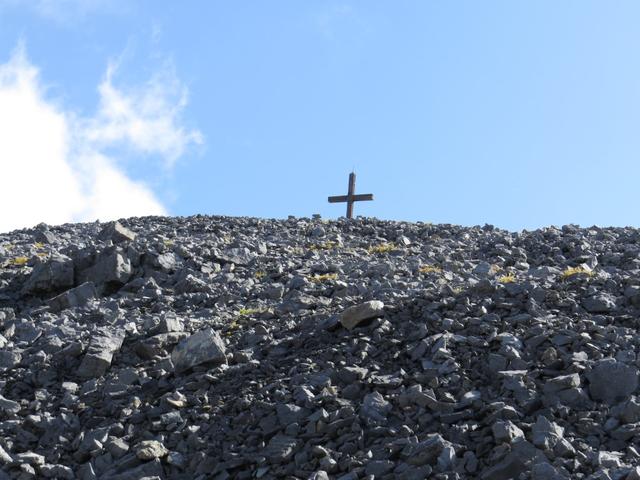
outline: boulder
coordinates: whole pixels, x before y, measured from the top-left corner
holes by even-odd
[[[87,378],[93,378],[103,376],[111,364],[114,354],[121,348],[125,335],[123,331],[111,332],[104,331],[93,337],[77,372],[79,376]]]
[[[141,460],[146,461],[164,457],[169,453],[168,449],[160,442],[155,440],[145,440],[147,441],[142,441],[134,446],[134,450],[137,458]]]
[[[103,241],[111,240],[115,244],[126,242],[130,242],[134,240],[136,236],[136,234],[130,230],[125,227],[117,221],[107,224],[101,231],[98,236],[99,239]]]
[[[95,286],[92,282],[86,282],[77,287],[70,289],[59,295],[49,300],[48,303],[52,312],[58,312],[68,308],[71,308],[81,306],[85,304],[90,300],[97,297],[97,294]]]
[[[67,288],[74,286],[74,265],[72,260],[68,256],[57,254],[53,254],[49,260],[37,263],[22,290],[22,294],[49,292],[57,291]]]
[[[592,399],[612,405],[624,400],[634,393],[638,387],[638,369],[634,366],[623,363],[611,358],[606,358],[597,362],[593,368],[587,375],[589,382],[589,392]]]
[[[171,355],[171,359],[175,369],[178,372],[184,371],[194,366],[205,363],[217,365],[222,364],[227,362],[224,342],[216,331],[211,328],[206,328],[182,340],[174,349]]]
[[[349,330],[351,330],[359,325],[363,321],[382,316],[384,312],[384,302],[373,300],[347,308],[340,316],[340,321],[343,326]]]

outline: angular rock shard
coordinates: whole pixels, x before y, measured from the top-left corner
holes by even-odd
[[[119,243],[128,242],[135,240],[136,234],[132,231],[123,226],[120,222],[116,221],[117,222],[111,222],[104,227],[99,234],[98,238],[103,241],[110,240],[115,244]]]
[[[218,365],[226,362],[225,347],[224,342],[216,331],[211,328],[206,328],[182,340],[173,350],[171,357],[174,367],[177,372],[181,372],[199,364],[208,363]]]
[[[117,332],[102,332],[92,339],[77,372],[79,376],[87,378],[94,378],[102,376],[107,370],[111,364],[114,354],[121,348],[125,335],[122,330]]]
[[[86,282],[79,286],[71,289],[49,300],[48,304],[49,304],[51,311],[56,312],[69,308],[81,306],[87,303],[91,299],[96,298],[97,294],[95,286],[92,282]]]

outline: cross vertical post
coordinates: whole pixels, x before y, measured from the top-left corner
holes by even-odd
[[[347,218],[351,219],[353,215],[353,209],[354,199],[353,199],[355,192],[355,173],[351,172],[349,175],[348,191],[347,208],[346,214]]]
[[[334,196],[328,197],[329,203],[347,203],[346,217],[349,219],[353,218],[353,206],[356,201],[369,201],[373,200],[373,194],[365,194],[355,195],[355,179],[356,177],[354,172],[349,174],[348,194],[340,196]]]

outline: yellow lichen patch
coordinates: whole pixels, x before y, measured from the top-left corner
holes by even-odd
[[[424,274],[435,273],[440,273],[442,272],[442,268],[438,266],[432,265],[424,265],[419,268],[419,272]]]
[[[328,241],[320,244],[313,244],[308,247],[310,251],[327,250],[331,250],[337,247],[337,243],[332,241]]]
[[[261,314],[265,312],[265,310],[264,309],[250,308],[241,308],[238,313],[240,316],[244,317],[253,315],[257,314]]]
[[[174,245],[174,241],[169,239],[164,239],[163,242],[164,246],[167,247],[172,247]]]
[[[45,244],[41,242],[37,242],[33,244],[36,249],[41,249],[45,247]]]
[[[512,273],[508,273],[498,278],[498,282],[504,284],[508,283],[512,283],[516,281],[516,276]]]
[[[262,271],[257,271],[256,273],[255,271],[254,277],[259,280],[265,277],[266,276],[266,272]]]
[[[593,270],[586,266],[581,266],[577,267],[569,267],[562,272],[561,277],[564,280],[569,278],[575,275],[581,274],[585,275],[589,277],[593,276],[594,274]]]
[[[325,273],[327,274],[315,275],[316,276],[310,278],[311,281],[317,283],[322,283],[327,281],[336,280],[338,277],[337,273]]]
[[[27,257],[23,256],[18,256],[20,257],[15,257],[10,260],[8,264],[15,266],[22,266],[26,265],[29,259]]]
[[[305,253],[302,247],[296,246],[295,247],[287,248],[286,250],[289,254],[298,256],[302,256]]]
[[[397,248],[394,244],[390,243],[381,243],[383,244],[369,246],[367,250],[369,254],[379,254],[391,252],[397,250]]]

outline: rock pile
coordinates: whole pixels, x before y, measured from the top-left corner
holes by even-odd
[[[420,479],[640,479],[640,398],[638,394],[640,287],[640,231],[631,228],[563,227],[511,233],[488,226],[471,228],[365,219],[332,221],[292,218],[285,221],[199,216],[187,218],[132,218],[121,223],[45,226],[0,235],[0,478],[109,479]]]

